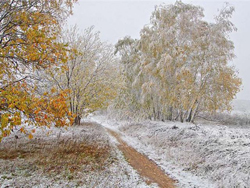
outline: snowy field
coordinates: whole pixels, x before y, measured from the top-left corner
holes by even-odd
[[[249,126],[233,126],[200,124],[196,125],[192,124],[175,122],[158,122],[154,121],[134,122],[109,120],[106,116],[97,115],[86,118],[84,123],[80,126],[71,127],[67,129],[63,128],[53,128],[49,129],[37,128],[33,139],[29,140],[26,136],[17,132],[6,138],[0,143],[0,187],[84,187],[89,188],[93,187],[106,188],[120,187],[123,188],[137,188],[158,187],[155,185],[148,185],[127,162],[123,155],[116,146],[117,142],[113,137],[108,134],[104,127],[109,128],[121,133],[124,140],[138,151],[146,155],[155,162],[171,177],[177,181],[177,186],[181,188],[246,188],[250,187],[250,130]],[[92,122],[101,123],[101,126]],[[14,137],[18,135],[18,140]]]
[[[45,129],[37,128],[33,139],[29,140],[27,137],[17,132],[18,139],[14,138],[14,134],[4,139],[0,145],[0,188],[11,187],[84,187],[89,188],[93,187],[106,188],[118,188],[122,187],[126,188],[137,187],[141,188],[158,187],[155,185],[148,186],[132,167],[128,165],[121,152],[117,149],[114,139],[109,137],[103,127],[92,123],[85,123],[81,126],[71,127],[67,129],[61,128],[57,128]]]
[[[223,188],[245,188],[250,187],[250,128],[240,128],[232,126],[214,125],[196,125],[184,123],[172,122],[160,122],[148,121],[137,123],[121,121],[108,120],[106,116],[94,116],[89,118],[111,129],[119,131],[123,134],[123,138],[127,143],[146,155],[153,160],[173,178],[178,181],[178,187],[197,188],[210,188],[214,187]]]

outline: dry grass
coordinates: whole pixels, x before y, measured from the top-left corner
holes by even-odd
[[[103,127],[94,123],[84,123],[83,125],[70,128],[68,130],[60,129],[52,129],[51,135],[47,136],[42,130],[38,129],[34,135],[34,139],[29,140],[24,135],[18,134],[18,139],[15,139],[15,134],[5,139],[0,144],[0,187],[21,187],[25,188],[38,187],[63,187],[61,188],[76,187],[90,188],[99,187],[148,187],[135,171],[127,163],[121,153],[114,144]]]
[[[48,172],[61,173],[67,169],[71,172],[83,170],[84,167],[85,169],[88,165],[92,167],[87,169],[91,170],[100,169],[105,165],[105,162],[109,156],[109,146],[100,148],[96,145],[86,145],[85,143],[81,143],[70,141],[64,142],[64,141],[57,144],[45,147],[44,143],[39,143],[35,145],[31,149],[29,146],[9,149],[5,148],[0,150],[0,159],[9,160],[14,160],[18,158],[23,158],[27,162],[32,162],[36,167],[43,168],[44,172]]]
[[[88,171],[103,170],[106,165],[110,163],[109,159],[111,154],[110,153],[111,148],[108,144],[101,146],[99,144],[92,141],[91,142],[85,142],[84,136],[79,135],[74,137],[68,138],[70,137],[52,137],[48,139],[48,137],[42,137],[38,139],[28,140],[27,139],[20,141],[17,138],[17,141],[20,142],[17,147],[15,142],[7,143],[0,148],[0,159],[6,160],[4,170],[8,173],[14,169],[29,169],[30,173],[37,170],[47,175],[56,175],[65,174],[65,172],[72,174],[69,178],[73,178],[78,172]],[[88,123],[81,126],[84,128],[94,126]],[[14,162],[15,166],[8,165],[10,162]]]

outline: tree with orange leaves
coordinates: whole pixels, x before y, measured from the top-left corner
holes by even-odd
[[[71,115],[66,104],[67,98],[67,91],[62,91],[58,92],[54,89],[39,96],[37,90],[35,72],[43,71],[51,67],[61,63],[66,62],[67,58],[66,52],[67,50],[65,44],[59,43],[57,39],[61,29],[61,24],[72,12],[73,3],[77,0],[56,0],[52,1],[44,0],[36,0],[32,1],[26,0],[4,0],[0,2],[0,83],[0,140],[4,137],[10,134],[14,127],[19,127],[20,132],[25,132],[25,129],[20,126],[24,123],[31,123],[40,126],[49,126],[54,123],[57,127],[71,124],[70,119]]]

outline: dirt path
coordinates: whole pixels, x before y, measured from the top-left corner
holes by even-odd
[[[133,148],[129,146],[121,139],[119,134],[109,129],[106,130],[110,133],[110,134],[116,138],[119,143],[118,147],[123,153],[125,157],[133,168],[138,171],[138,172],[142,177],[146,177],[147,181],[148,184],[155,183],[156,183],[162,188],[172,188],[176,187],[174,185],[175,181],[169,178],[154,162],[150,160],[144,155],[138,152]]]

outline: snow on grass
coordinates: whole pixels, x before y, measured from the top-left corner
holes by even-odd
[[[95,116],[90,119],[115,130],[120,130],[124,135],[123,139],[136,149],[141,152],[147,155],[166,171],[172,177],[178,180],[179,187],[195,187],[210,188],[214,187],[229,188],[242,188],[250,186],[250,129],[246,128],[238,128],[215,125],[196,125],[184,123],[172,122],[159,122],[147,121],[139,123],[125,122],[120,122],[112,120],[108,120],[105,116]]]
[[[9,137],[3,139],[0,145],[0,187],[84,187],[88,188],[95,187],[105,188],[112,187],[125,187],[123,188],[138,187],[144,188],[151,187],[158,187],[154,185],[148,186],[144,181],[127,162],[120,151],[116,147],[114,140],[108,136],[104,128],[96,124],[84,122],[82,126],[77,126],[66,128],[58,128],[52,127],[51,129],[37,128],[33,139],[29,140],[26,135],[20,134],[19,131]],[[26,129],[32,129],[35,128],[31,126]],[[18,140],[14,137],[18,135]]]

